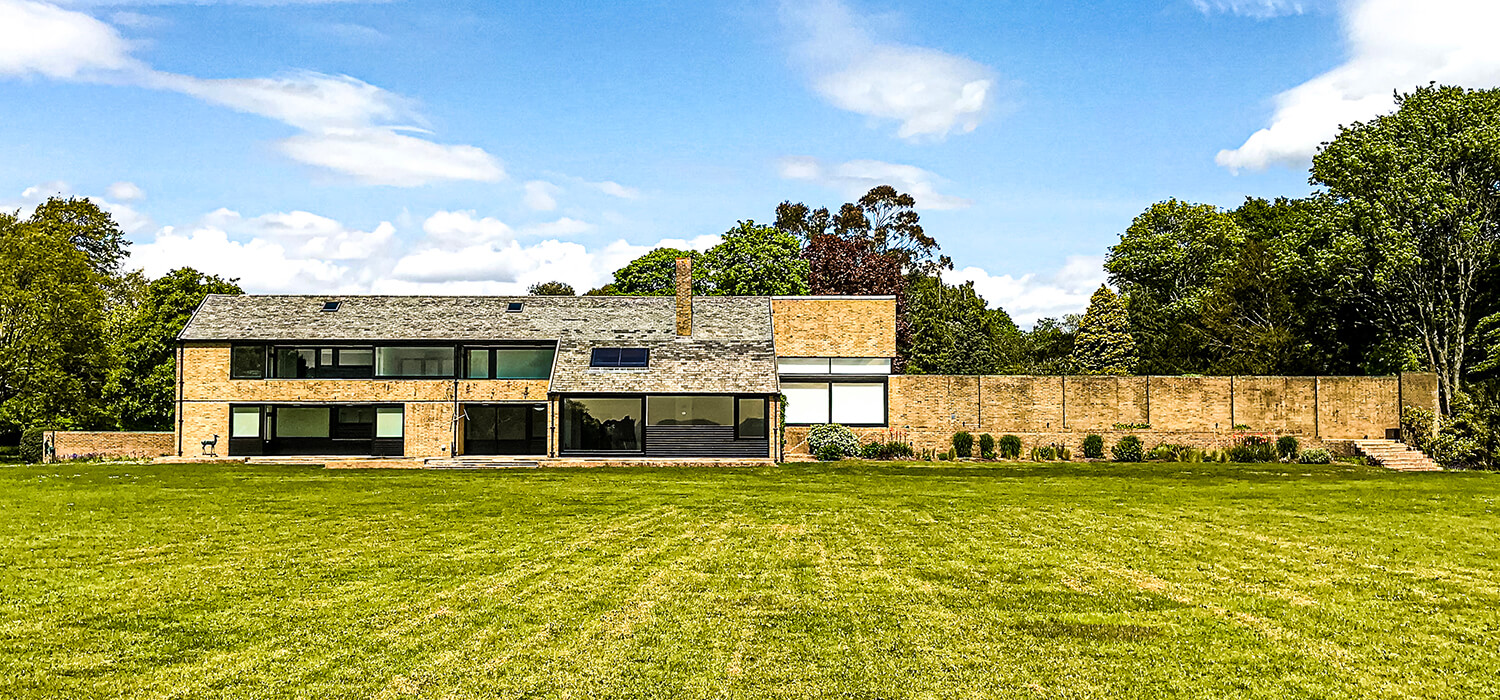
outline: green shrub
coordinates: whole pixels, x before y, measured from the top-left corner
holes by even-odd
[[[1120,439],[1112,449],[1112,455],[1115,462],[1141,462],[1143,457],[1143,446],[1139,437],[1132,435],[1126,435]]]
[[[1184,445],[1162,443],[1156,446],[1146,453],[1144,458],[1149,461],[1181,462],[1186,461],[1186,456],[1190,449]]]
[[[46,430],[42,428],[30,428],[23,431],[21,435],[18,452],[22,462],[33,463],[41,462],[43,457],[43,435]]]
[[[1263,437],[1255,435],[1249,435],[1241,438],[1240,442],[1227,450],[1228,461],[1238,463],[1249,463],[1272,462],[1279,461],[1276,446]]]
[[[1117,430],[1133,430],[1137,429],[1146,430],[1151,428],[1150,423],[1116,423],[1112,426]]]
[[[1276,449],[1280,458],[1284,460],[1294,460],[1297,458],[1300,446],[1298,440],[1293,436],[1288,435],[1279,437],[1276,443]]]
[[[859,456],[863,459],[874,460],[883,458],[884,445],[881,443],[874,442],[861,445],[859,452]]]
[[[1328,464],[1332,463],[1331,455],[1328,450],[1319,448],[1312,448],[1301,451],[1298,457],[1299,462],[1305,464]]]
[[[967,458],[972,456],[973,437],[968,431],[959,431],[953,435],[952,441],[954,452],[957,457]]]
[[[1095,434],[1089,434],[1084,439],[1082,444],[1083,456],[1090,459],[1096,459],[1103,458],[1104,454],[1104,442],[1102,436]]]
[[[937,461],[949,461],[952,459],[947,451],[937,454]]]
[[[1014,435],[1008,434],[1001,437],[997,442],[999,457],[1007,459],[1016,459],[1020,456],[1022,445],[1020,438]]]
[[[1196,448],[1189,448],[1184,456],[1183,455],[1182,461],[1189,463],[1200,463],[1205,461],[1205,454],[1203,450]]]
[[[889,441],[883,447],[883,451],[882,458],[889,459],[911,459],[914,455],[914,450],[911,444],[903,441]]]
[[[807,439],[809,450],[816,456],[822,459],[821,454],[825,446],[832,445],[839,450],[837,459],[860,454],[861,447],[859,441],[847,427],[835,423],[814,425],[810,430]]]
[[[1058,446],[1056,449],[1056,455],[1059,460],[1066,461],[1071,461],[1072,455],[1070,449],[1065,446]]]
[[[993,459],[996,457],[995,444],[995,439],[990,433],[984,433],[979,436],[980,457],[987,459]]]
[[[847,455],[839,445],[831,443],[825,443],[820,446],[814,451],[814,455],[818,460],[825,461],[836,461],[841,460]]]
[[[1239,431],[1247,431],[1252,428],[1247,424],[1241,424],[1237,423],[1232,426],[1232,430]]]
[[[1030,460],[1039,462],[1056,460],[1059,456],[1059,452],[1053,445],[1039,445],[1032,448],[1030,452]]]

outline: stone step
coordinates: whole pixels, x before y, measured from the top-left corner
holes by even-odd
[[[429,469],[462,470],[498,469],[509,468],[534,468],[539,466],[539,461],[519,459],[464,457],[456,458],[432,458],[424,460],[423,467]]]
[[[1441,467],[1427,455],[1411,446],[1394,440],[1354,440],[1353,443],[1357,451],[1376,461],[1385,468],[1397,471],[1442,471]]]

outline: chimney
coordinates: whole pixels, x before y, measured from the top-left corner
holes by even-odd
[[[676,335],[682,337],[692,336],[692,276],[691,272],[692,262],[690,258],[678,258],[675,262],[676,304]]]

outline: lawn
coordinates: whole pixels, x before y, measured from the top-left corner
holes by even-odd
[[[746,697],[932,697],[1187,698],[1500,697],[1500,475],[1465,473],[1398,474],[1352,465],[891,465],[843,463],[740,469],[579,469],[467,472],[326,470],[303,466],[87,464],[0,468],[0,697],[308,697]]]

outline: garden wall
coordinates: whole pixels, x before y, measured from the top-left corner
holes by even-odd
[[[1437,380],[1431,373],[1365,377],[1168,377],[895,375],[890,378],[888,427],[854,430],[864,440],[902,437],[919,449],[946,449],[956,431],[1019,435],[1027,447],[1057,443],[1079,452],[1084,435],[1100,433],[1109,445],[1125,434],[1139,434],[1149,447],[1162,442],[1209,448],[1226,448],[1247,432],[1269,436],[1292,435],[1307,445],[1385,436],[1387,429],[1398,428],[1401,406],[1417,406],[1437,410]],[[787,453],[806,452],[806,427],[787,427]],[[1149,428],[1117,429],[1117,424],[1145,425]]]
[[[130,458],[150,458],[175,454],[175,437],[173,432],[121,432],[99,431],[49,431],[43,434],[44,445],[51,446],[50,451],[43,449],[49,461],[89,457]]]

